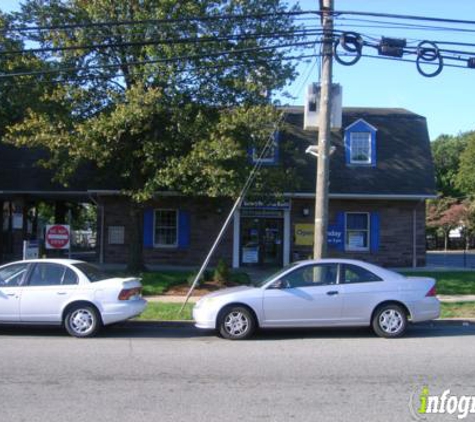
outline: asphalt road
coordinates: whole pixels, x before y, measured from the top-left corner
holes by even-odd
[[[253,340],[238,342],[225,341],[190,327],[161,327],[154,325],[128,323],[124,326],[111,328],[95,339],[81,340],[68,337],[59,329],[30,329],[0,328],[0,422],[149,421],[412,421],[408,403],[413,394],[417,401],[422,387],[427,384],[431,393],[439,394],[448,389],[457,394],[475,395],[475,325],[458,325],[427,324],[411,327],[406,338],[394,340],[377,339],[367,330],[337,330],[275,331],[258,334]],[[427,415],[427,420],[458,420],[456,415]],[[475,415],[471,415],[465,420],[473,420]]]

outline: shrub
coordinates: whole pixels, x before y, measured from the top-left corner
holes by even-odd
[[[191,273],[187,278],[187,284],[191,287],[196,277],[197,273]],[[200,287],[204,281],[204,279],[203,274],[198,281],[196,287]]]
[[[216,267],[214,272],[213,279],[214,281],[222,284],[229,280],[230,271],[228,265],[224,259],[220,259]]]

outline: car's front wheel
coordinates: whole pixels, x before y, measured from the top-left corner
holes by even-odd
[[[393,338],[402,336],[405,332],[407,327],[407,316],[405,310],[400,305],[394,304],[386,304],[377,309],[373,316],[372,325],[374,331],[378,336],[388,338]]]
[[[219,323],[219,332],[222,337],[227,339],[236,340],[249,338],[254,333],[256,325],[255,319],[251,311],[245,307],[239,306],[229,307],[224,309],[220,316]]]
[[[70,308],[67,312],[64,319],[64,325],[66,330],[71,336],[83,338],[86,337],[91,337],[97,334],[102,324],[99,314],[95,307],[91,305],[83,304],[85,305],[77,305]]]

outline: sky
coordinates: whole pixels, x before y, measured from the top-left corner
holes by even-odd
[[[419,74],[414,63],[380,60],[362,57],[360,61],[353,66],[343,66],[334,62],[333,73],[333,81],[343,87],[343,107],[391,107],[404,108],[427,118],[430,138],[434,140],[441,134],[456,135],[460,133],[475,129],[475,69],[445,67],[439,75],[433,78],[427,78]],[[472,0],[335,0],[335,10],[346,11],[359,11],[389,13],[443,18],[475,20],[475,6]],[[424,40],[448,40],[475,44],[475,25],[463,27],[473,29],[474,33],[441,31],[436,32],[425,29],[420,30],[358,27],[353,29],[365,34],[371,35],[378,39],[382,36]],[[305,84],[318,81],[318,66],[303,63],[297,68],[301,75],[286,89],[292,94],[298,97],[294,104],[304,104]],[[20,2],[16,0],[0,0],[0,9],[7,11],[18,10]],[[318,10],[319,0],[299,0],[302,10]],[[345,29],[347,24],[367,25],[361,22],[345,21]],[[295,0],[289,0],[289,4],[295,4]],[[461,25],[445,24],[452,27]],[[424,25],[435,25],[428,22]],[[313,25],[320,21],[314,20]]]

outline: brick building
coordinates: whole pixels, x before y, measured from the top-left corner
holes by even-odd
[[[412,266],[425,264],[425,200],[435,196],[435,184],[429,137],[425,118],[402,109],[343,108],[342,129],[332,132],[332,144],[335,148],[330,160],[330,200],[328,240],[330,255],[364,260],[388,266]],[[263,165],[295,169],[298,188],[289,187],[278,201],[244,202],[235,215],[214,259],[225,258],[233,267],[250,266],[281,266],[298,259],[307,258],[312,252],[316,166],[316,158],[305,153],[308,146],[316,144],[317,132],[303,130],[304,107],[286,108],[286,124],[275,140],[271,153],[263,159]],[[145,263],[151,265],[199,265],[205,257],[232,206],[230,199],[193,198],[167,192],[158,194],[143,207],[143,255]],[[56,199],[76,196],[98,203],[99,226],[98,233],[98,261],[106,263],[126,263],[131,231],[126,202],[116,187],[102,186],[89,179],[79,181],[75,190],[38,188],[34,195],[48,194]],[[26,194],[17,189],[5,190],[0,186],[0,199],[9,203]]]

